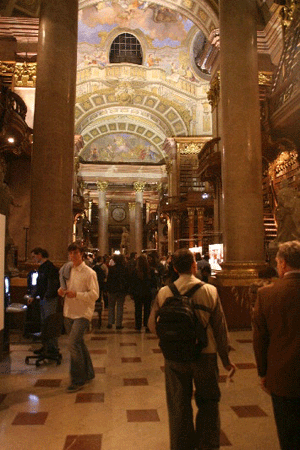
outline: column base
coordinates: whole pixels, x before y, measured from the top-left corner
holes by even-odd
[[[266,263],[263,262],[259,263],[221,263],[222,271],[216,275],[216,284],[226,318],[229,330],[251,330],[251,301],[249,293],[249,288],[258,278],[258,272],[266,267]]]
[[[262,261],[258,263],[239,263],[241,262],[223,263],[221,264],[222,270],[216,275],[217,285],[230,286],[244,286],[252,284],[258,277],[258,272],[266,267],[266,263]]]

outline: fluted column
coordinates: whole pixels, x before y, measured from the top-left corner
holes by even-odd
[[[188,212],[188,221],[189,239],[189,248],[195,247],[194,246],[194,208],[187,208]]]
[[[129,232],[130,236],[130,252],[132,252],[136,251],[135,244],[135,206],[136,206],[135,202],[130,202],[128,203],[129,213],[129,222],[130,228]]]
[[[220,0],[220,48],[222,131],[222,167],[223,211],[224,269],[233,274],[235,270],[245,272],[246,276],[254,276],[255,268],[264,262],[264,244],[262,186],[262,160],[260,130],[260,119],[256,36],[256,0],[237,0],[233,2],[226,0]]]
[[[78,1],[79,0],[42,0],[41,5],[38,49],[36,93],[34,127],[34,139],[33,152],[31,160],[31,204],[29,237],[30,249],[37,245],[48,249],[52,260],[57,261],[65,261],[67,245],[71,242],[72,232],[72,199],[74,147],[74,116],[76,77]]]
[[[136,251],[138,255],[140,255],[143,248],[143,227],[142,229],[143,224],[142,220],[143,204],[143,193],[145,186],[146,182],[135,182],[134,184],[134,188],[136,192],[136,196],[135,219],[135,233]]]
[[[108,228],[106,208],[106,191],[108,186],[108,182],[98,180],[97,184],[98,194],[99,192],[98,201],[98,246],[100,255],[102,256],[107,253],[108,245]]]
[[[202,247],[203,245],[203,240],[204,222],[204,208],[200,207],[195,209],[197,210],[197,217],[198,233],[198,247]]]

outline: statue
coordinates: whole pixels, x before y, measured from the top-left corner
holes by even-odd
[[[10,206],[12,205],[17,207],[21,206],[14,203],[13,197],[8,186],[4,181],[6,170],[6,163],[4,158],[0,156],[0,213],[6,217],[5,242],[5,272],[11,275],[18,275],[19,271],[15,266],[13,250],[14,250],[14,243],[9,233],[9,228]]]
[[[286,242],[292,240],[300,240],[300,193],[288,186],[288,181],[284,180],[281,184],[281,188],[278,193],[278,204],[275,213],[277,224],[277,237],[276,242]]]
[[[121,253],[126,254],[129,252],[129,240],[130,240],[128,231],[126,227],[123,227],[123,230],[121,238]]]

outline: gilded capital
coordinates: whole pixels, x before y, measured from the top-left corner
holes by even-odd
[[[145,188],[146,182],[140,182],[138,181],[133,183],[134,190],[137,192],[143,192]]]
[[[135,209],[135,202],[128,202],[128,207],[130,212],[131,211]]]
[[[198,207],[196,208],[198,216],[199,217],[203,217],[204,215],[204,208],[202,207]]]
[[[102,181],[98,180],[97,183],[97,189],[98,191],[102,191],[102,192],[107,190],[108,186],[108,182],[104,181]]]
[[[195,208],[187,208],[189,218],[190,218],[194,217]]]

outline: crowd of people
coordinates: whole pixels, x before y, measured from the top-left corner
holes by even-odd
[[[102,308],[108,309],[108,323],[107,328],[112,328],[114,324],[118,330],[123,328],[122,322],[123,316],[123,308],[126,296],[129,295],[133,299],[135,307],[135,329],[140,331],[144,325],[146,333],[149,331],[147,324],[152,303],[159,289],[165,285],[175,281],[179,276],[173,266],[173,255],[159,257],[157,252],[155,250],[148,252],[144,252],[139,257],[135,251],[129,255],[115,254],[112,256],[107,255],[101,256],[91,253],[85,253],[85,263],[92,268],[96,272],[100,291],[99,297],[96,303],[96,309],[99,314],[99,326],[101,326],[101,316]],[[208,260],[208,256],[200,257],[197,257],[197,271],[196,276],[207,283],[211,274],[211,269]]]
[[[200,353],[195,353],[193,358],[179,360],[175,357],[165,356],[160,336],[160,343],[165,359],[165,371],[171,450],[192,450],[199,449],[216,450],[220,448],[220,432],[218,370],[217,355],[231,379],[236,369],[230,357],[230,346],[226,321],[217,289],[209,283],[211,272],[207,258],[197,258],[187,249],[179,249],[172,257],[159,259],[155,251],[139,255],[132,253],[127,259],[124,255],[116,254],[111,257],[85,254],[81,244],[73,243],[68,247],[69,261],[58,271],[48,259],[48,252],[38,247],[32,250],[32,257],[39,266],[39,277],[35,297],[40,297],[43,324],[56,308],[58,296],[65,298],[63,310],[65,329],[69,336],[70,366],[71,382],[67,389],[68,393],[76,392],[95,377],[92,361],[83,336],[89,328],[97,303],[108,309],[108,328],[122,329],[123,309],[126,296],[130,295],[135,305],[135,329],[140,332],[143,325],[146,332],[158,333],[158,322],[161,311],[170,308],[171,301],[178,295],[176,318],[189,312],[185,300],[192,290],[190,306],[195,327],[200,323],[205,332],[206,341]],[[261,282],[250,287],[254,352],[262,387],[271,395],[281,450],[300,449],[300,367],[299,363],[300,349],[299,321],[300,317],[300,241],[291,241],[280,245],[276,256],[277,271],[269,269],[260,274]],[[56,335],[43,341],[43,346],[49,352],[58,352]],[[174,340],[178,335],[176,328],[184,327],[184,321],[166,324],[171,327],[171,334],[166,333],[168,339]],[[191,402],[194,384],[197,410],[195,424]],[[175,351],[182,343],[179,339],[178,344],[169,346]],[[277,274],[279,279],[273,282]]]

